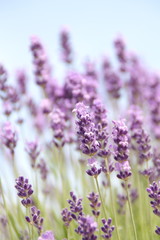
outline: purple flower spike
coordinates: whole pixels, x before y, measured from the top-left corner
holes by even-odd
[[[148,196],[153,200],[150,203],[153,209],[154,209],[153,212],[155,215],[160,216],[160,180],[158,183],[154,182],[150,185],[150,187],[146,189],[149,194]]]
[[[160,227],[156,226],[155,234],[156,233],[158,235],[160,235]]]
[[[117,194],[117,202],[119,206],[118,213],[122,215],[126,214],[125,213],[125,205],[127,201],[127,196],[126,196],[122,194]]]
[[[26,84],[28,79],[27,78],[26,74],[24,70],[18,70],[17,72],[17,76],[16,77],[19,90],[21,94],[25,94],[26,92]]]
[[[41,235],[38,239],[39,240],[55,240],[54,235],[52,232],[53,231],[47,231]]]
[[[93,217],[87,216],[83,216],[79,218],[78,223],[79,225],[77,229],[75,229],[76,232],[82,236],[82,240],[96,240],[97,238],[96,234],[95,236],[95,231],[97,231],[97,222],[95,222]]]
[[[100,99],[99,100],[98,98],[93,101],[92,110],[93,110],[95,126],[96,130],[95,129],[96,134],[96,138],[99,143],[100,148],[98,154],[101,157],[108,157],[110,155],[110,151],[107,149],[105,148],[107,148],[109,133],[108,135],[108,130],[107,125],[108,127],[107,116],[107,112],[105,108]]]
[[[17,195],[21,198],[22,198],[24,199],[20,202],[26,207],[28,207],[32,205],[32,199],[31,201],[30,197],[33,193],[32,186],[33,185],[29,184],[28,179],[26,179],[22,176],[20,176],[20,177],[16,179],[16,183],[15,188],[17,189],[18,193]]]
[[[63,222],[64,222],[65,226],[67,226],[67,228],[72,220],[71,214],[70,210],[69,212],[67,208],[66,208],[64,209],[63,209],[61,213]]]
[[[102,230],[104,234],[101,236],[105,239],[110,239],[112,236],[112,232],[114,231],[115,227],[110,225],[112,224],[112,220],[110,217],[108,220],[104,219],[102,219],[103,227],[101,227],[101,231]]]
[[[51,122],[50,120],[50,125],[54,133],[54,136],[53,141],[57,147],[59,146],[63,146],[65,142],[64,132],[66,125],[65,115],[63,111],[62,113],[62,110],[58,108],[54,109],[50,114],[50,116]]]
[[[76,124],[77,126],[77,131],[78,139],[80,143],[80,148],[84,154],[92,156],[98,152],[100,145],[96,138],[96,130],[94,122],[93,114],[90,113],[88,107],[82,103],[81,102],[76,104],[76,109],[74,109],[74,112],[76,112],[77,118]]]
[[[131,133],[131,138],[135,140],[136,140],[139,135],[139,131],[142,129],[143,121],[142,111],[141,111],[139,106],[135,105],[132,105],[129,110],[129,118],[130,128],[129,126]]]
[[[8,148],[9,148],[12,154],[14,154],[14,150],[17,144],[17,142],[18,138],[17,133],[12,127],[10,122],[7,122],[3,125],[0,136],[3,144]]]
[[[90,167],[90,169],[86,170],[86,173],[90,176],[92,176],[97,177],[102,171],[102,167],[98,167],[98,164],[95,158],[90,158],[92,159],[88,159],[88,164]]]
[[[45,86],[49,81],[51,76],[50,77],[50,72],[51,70],[48,62],[48,58],[47,58],[45,50],[42,44],[38,38],[39,37],[33,36],[31,39],[31,45],[30,47],[33,57],[34,71],[36,83],[41,86]]]
[[[72,63],[72,51],[70,43],[70,40],[69,31],[67,27],[64,27],[61,31],[60,35],[60,39],[62,54],[61,52],[62,56],[62,60],[66,63],[68,64]]]
[[[82,205],[82,198],[77,199],[76,195],[72,192],[70,192],[70,197],[71,195],[72,200],[68,200],[69,206],[70,204],[71,215],[73,219],[77,220],[79,217],[80,216],[82,215],[82,208],[83,210]]]
[[[30,218],[27,216],[26,215],[26,220],[29,224],[30,223],[38,229],[38,234],[40,234],[42,229],[44,219],[40,216],[40,210],[38,209],[34,206],[32,207],[31,208],[31,214],[32,218]]]
[[[151,147],[150,142],[150,138],[142,128],[140,132],[139,131],[139,136],[137,136],[137,140],[139,155],[139,163],[141,164],[145,161],[149,161],[152,155],[151,150],[150,152]]]
[[[119,172],[117,175],[117,177],[123,180],[128,180],[126,179],[132,175],[131,168],[128,161],[126,161],[121,163],[117,162],[115,165],[115,170]]]
[[[42,159],[41,158],[39,165],[38,163],[37,168],[39,168],[41,176],[42,179],[45,180],[47,179],[48,174],[49,170],[48,170],[46,162]]]
[[[0,64],[0,90],[3,90],[1,91],[5,90],[5,86],[7,79],[7,72],[4,67],[4,66]]]
[[[93,210],[92,211],[93,215],[96,217],[98,217],[100,214],[100,210],[99,209],[101,205],[101,202],[99,200],[99,195],[93,192],[91,193],[87,196],[90,202],[90,205]]]
[[[127,160],[129,155],[129,149],[128,151],[129,146],[128,141],[128,129],[125,123],[125,119],[124,119],[117,121],[113,121],[114,125],[112,134],[113,136],[113,140],[115,144],[114,149],[114,159],[119,162],[122,162]]]
[[[39,151],[38,147],[39,149],[37,141],[33,141],[31,142],[27,142],[26,145],[26,150],[30,157],[31,159],[33,169],[35,166],[36,159],[37,159],[40,153],[40,149]]]

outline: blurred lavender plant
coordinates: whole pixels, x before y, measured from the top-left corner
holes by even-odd
[[[2,142],[10,151],[12,155],[14,155],[14,151],[17,144],[18,138],[17,132],[14,130],[10,122],[6,122],[3,126],[1,130],[1,135],[0,135]]]

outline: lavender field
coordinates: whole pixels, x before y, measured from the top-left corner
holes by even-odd
[[[64,70],[62,79],[55,78],[52,62],[49,58],[45,47],[39,38],[35,36],[31,38],[29,46],[34,82],[30,78],[25,70],[18,70],[13,82],[11,82],[6,66],[1,62],[0,67],[0,84],[1,118],[0,136],[1,144],[0,152],[1,156],[0,201],[0,240],[10,240],[82,240],[110,239],[117,240],[155,240],[160,238],[160,151],[159,147],[160,133],[160,75],[149,68],[137,54],[133,53],[122,37],[118,35],[113,41],[112,50],[114,54],[113,59],[105,55],[94,61],[89,59],[82,59],[80,68],[75,67],[75,51],[72,42],[71,32],[66,26],[60,30],[59,37],[59,44],[61,64]]]

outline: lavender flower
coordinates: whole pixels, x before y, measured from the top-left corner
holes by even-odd
[[[38,149],[38,145],[37,141],[30,141],[32,142],[27,142],[26,145],[26,151],[30,157],[31,159],[31,163],[33,164],[31,164],[33,168],[35,167],[35,163],[40,153],[40,150]]]
[[[115,227],[110,225],[112,224],[112,220],[110,217],[108,220],[104,219],[102,219],[103,227],[101,227],[101,230],[105,233],[101,236],[105,239],[110,239],[112,236],[112,232],[114,231]]]
[[[90,207],[91,205],[93,215],[96,217],[98,217],[100,214],[100,210],[99,209],[101,205],[101,202],[99,200],[99,195],[93,192],[91,193],[87,196],[90,202]]]
[[[1,63],[0,65],[0,90],[3,90],[1,91],[5,90],[5,86],[7,79],[7,72],[3,65]]]
[[[112,97],[118,99],[120,96],[120,90],[122,86],[122,84],[119,74],[115,72],[111,72],[109,76],[107,76],[106,80],[106,84],[107,90]]]
[[[122,162],[123,163],[119,162],[115,163],[115,170],[119,172],[117,175],[118,178],[126,181],[128,178],[129,177],[132,175],[131,168],[128,161],[126,161]]]
[[[123,119],[118,121],[113,121],[114,125],[112,134],[113,136],[113,140],[115,144],[114,149],[114,159],[119,162],[123,162],[127,160],[129,155],[128,142],[128,129],[125,123],[125,120]]]
[[[4,111],[3,111],[6,116],[10,116],[13,110],[12,104],[8,101],[4,101],[3,103],[3,107]]]
[[[5,229],[8,223],[7,217],[2,215],[0,215],[0,224],[2,225],[3,229]]]
[[[51,112],[52,104],[51,106],[51,101],[47,98],[46,98],[42,100],[41,105],[41,109],[44,114],[49,114]]]
[[[153,149],[152,157],[151,159],[153,163],[153,167],[151,169],[150,167],[150,171],[149,178],[150,182],[157,181],[159,179],[160,173],[160,151],[159,153],[158,148],[156,149],[157,148]]]
[[[158,139],[160,138],[160,127],[159,129],[160,123],[160,102],[159,93],[160,87],[159,74],[153,74],[149,79],[149,83],[148,90],[149,94],[148,95],[148,101],[150,112],[151,125],[151,129],[153,133],[157,140]]]
[[[81,216],[78,221],[78,225],[79,224],[77,229],[74,230],[79,234],[82,235],[82,240],[96,240],[97,238],[96,234],[95,236],[95,231],[97,231],[97,222],[95,222],[93,217],[87,216]]]
[[[148,134],[144,131],[143,126],[143,122],[142,113],[139,107],[135,105],[133,105],[130,109],[130,125],[131,135],[131,139],[135,140],[134,145],[132,143],[132,148],[138,151],[139,162],[141,165],[144,161],[148,161],[151,157],[152,155],[150,151],[151,147],[150,142],[150,138]]]
[[[153,200],[150,203],[152,208],[154,209],[153,212],[155,215],[160,216],[160,180],[158,183],[154,182],[150,185],[150,187],[146,189],[149,194],[148,196]]]
[[[108,57],[106,56],[104,56],[102,60],[102,71],[104,80],[107,80],[109,77],[112,71],[112,68],[111,63]]]
[[[121,63],[125,63],[127,59],[126,50],[126,45],[124,39],[120,36],[119,36],[115,39],[114,44],[115,48],[117,57],[118,59]]]
[[[71,215],[73,219],[77,220],[79,217],[80,216],[82,215],[82,208],[83,210],[82,205],[82,198],[77,199],[76,195],[72,192],[70,192],[70,197],[71,195],[72,200],[68,200],[68,202],[70,206]]]
[[[69,209],[66,208],[64,209],[63,209],[61,213],[63,222],[64,222],[65,226],[69,227],[70,223],[72,220],[71,212],[67,210]]]
[[[118,213],[124,215],[125,214],[125,210],[124,207],[127,201],[127,196],[126,196],[123,194],[118,194],[117,197],[117,202],[119,206]]]
[[[66,125],[65,114],[60,110],[62,109],[57,108],[53,110],[50,114],[50,120],[51,118],[50,125],[51,127],[54,132],[54,136],[53,141],[58,148],[59,144],[61,146],[63,146],[65,142],[64,130],[65,130]]]
[[[48,179],[47,178],[48,173],[48,169],[46,163],[43,159],[41,159],[39,165],[38,163],[37,168],[41,169],[40,170],[41,178],[44,180]]]
[[[38,239],[39,240],[55,240],[54,235],[52,232],[53,231],[47,231],[43,233]]]
[[[137,189],[131,189],[130,195],[132,203],[136,201],[139,195],[138,196],[138,192]]]
[[[108,157],[110,155],[110,151],[107,149],[106,148],[108,143],[108,139],[109,133],[108,135],[108,130],[107,125],[108,127],[107,116],[107,112],[105,108],[100,99],[99,100],[98,98],[93,101],[92,108],[94,116],[95,128],[96,128],[95,133],[96,131],[96,138],[99,143],[100,147],[98,154],[101,157]]]
[[[160,235],[160,227],[156,226],[155,234],[156,233],[158,235]]]
[[[11,104],[15,106],[15,110],[18,110],[19,109],[18,105],[16,108],[16,105],[19,101],[19,95],[17,90],[18,89],[12,86],[6,86],[5,93],[6,91],[6,96],[4,97],[5,101],[9,101]]]
[[[28,179],[26,179],[22,176],[20,176],[20,177],[16,179],[16,183],[15,188],[16,188],[18,192],[17,195],[21,198],[22,198],[24,199],[20,202],[26,207],[27,207],[31,206],[32,202],[31,198],[29,197],[33,194],[32,185],[30,184],[29,183]]]
[[[143,119],[142,112],[139,107],[140,106],[132,105],[129,110],[129,121],[130,125],[129,128],[131,132],[131,138],[136,140],[139,135],[139,131],[141,131],[143,123]]]
[[[89,78],[97,82],[98,78],[98,75],[95,67],[95,63],[89,60],[87,60],[84,65],[85,67],[85,78],[86,76],[88,80]]]
[[[143,129],[139,132],[139,136],[137,136],[137,141],[136,141],[138,145],[139,159],[139,163],[141,164],[145,161],[149,161],[152,155],[150,151],[151,147],[150,143],[150,139],[149,135],[147,135],[145,131]]]
[[[13,153],[14,155],[14,151],[17,144],[18,137],[17,136],[17,132],[12,128],[14,127],[12,127],[10,122],[6,122],[3,126],[1,131],[1,135],[0,135],[2,142],[6,147],[10,149],[12,155]]]
[[[90,169],[86,170],[86,173],[90,176],[94,176],[95,178],[101,173],[102,169],[102,167],[98,167],[98,163],[95,158],[90,158],[92,159],[88,159],[88,164],[90,167]]]
[[[17,73],[16,78],[19,90],[21,94],[26,94],[26,84],[28,79],[27,78],[26,74],[24,70],[18,70]]]
[[[35,73],[36,82],[38,85],[45,86],[50,79],[50,71],[51,71],[46,54],[45,50],[42,44],[39,39],[35,36],[31,38],[31,44],[30,48],[32,52],[33,58],[33,62],[35,69],[34,73]]]
[[[69,71],[71,72],[67,73],[65,80],[64,89],[64,95],[66,99],[70,100],[72,110],[76,103],[77,103],[84,100],[84,99],[88,101],[90,96],[89,95],[86,89],[86,85],[87,81],[85,77],[81,74],[77,72]]]
[[[27,216],[26,217],[26,221],[34,226],[38,229],[38,234],[40,235],[42,228],[44,219],[40,216],[40,210],[38,209],[34,206],[32,207],[31,208],[31,214],[32,218],[31,218]]]
[[[77,115],[77,119],[76,123],[77,127],[77,132],[78,138],[80,142],[80,148],[84,154],[91,155],[89,156],[96,154],[99,149],[99,143],[96,138],[95,127],[93,116],[89,112],[88,107],[85,106],[84,103],[80,103],[76,104],[76,109],[73,111],[75,111]]]
[[[65,63],[69,64],[72,63],[72,51],[71,46],[69,40],[69,31],[67,27],[64,27],[61,31],[60,35],[60,39],[62,54],[62,59]]]

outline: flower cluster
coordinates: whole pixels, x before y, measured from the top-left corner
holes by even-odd
[[[100,210],[99,209],[101,205],[101,202],[99,200],[99,195],[93,192],[88,195],[88,200],[89,198],[91,208],[93,209],[92,212],[95,217],[98,217],[100,214]]]
[[[38,149],[39,147],[38,148],[38,143],[37,141],[33,141],[31,142],[27,142],[26,145],[26,151],[30,157],[31,159],[31,164],[34,169],[36,161],[36,160],[40,153],[40,150]]]
[[[95,222],[93,217],[87,216],[81,216],[78,221],[78,227],[75,231],[82,236],[82,240],[96,240],[97,238],[96,234],[95,236],[95,231],[97,231],[97,223]]]
[[[124,120],[114,121],[113,122],[114,125],[112,135],[113,133],[113,140],[115,144],[114,149],[114,159],[119,162],[123,162],[128,160],[129,153],[128,144],[128,131],[127,127],[125,123],[125,120],[123,119]]]
[[[65,126],[66,128],[65,114],[60,110],[62,109],[57,108],[55,109],[50,113],[50,117],[51,121],[50,120],[50,125],[54,133],[54,136],[53,141],[56,146],[63,146],[65,142],[64,134]]]
[[[67,226],[68,227],[73,218],[72,219],[71,212],[66,208],[64,209],[63,209],[61,213],[63,222],[64,222],[65,226]]]
[[[27,216],[26,217],[26,221],[31,224],[35,226],[38,230],[38,234],[40,235],[42,228],[44,219],[40,216],[40,210],[38,209],[34,206],[32,207],[31,208],[31,218]]]
[[[52,232],[53,231],[47,231],[41,235],[38,239],[39,240],[55,240],[54,235]]]
[[[105,239],[110,239],[112,236],[112,232],[114,231],[115,227],[110,225],[112,224],[112,220],[110,217],[108,220],[104,219],[102,219],[103,227],[100,229],[102,230],[104,234],[101,236]]]
[[[148,196],[153,200],[150,203],[153,209],[153,213],[157,215],[158,216],[160,216],[160,182],[158,183],[154,182],[149,186],[151,187],[147,188],[147,192],[150,194]]]
[[[95,178],[99,176],[98,175],[102,172],[102,167],[100,167],[99,168],[98,163],[95,158],[90,158],[92,159],[88,159],[88,164],[90,167],[87,171],[86,169],[86,173],[90,176],[94,176]]]
[[[128,180],[126,179],[131,176],[132,172],[131,173],[131,168],[128,160],[129,154],[129,145],[128,130],[127,126],[125,124],[125,120],[123,119],[124,120],[114,121],[113,120],[114,125],[112,134],[113,136],[113,140],[115,144],[114,149],[114,159],[117,161],[115,165],[115,169],[119,172],[117,176],[119,178],[124,180]]]
[[[42,44],[39,39],[35,36],[31,38],[31,44],[30,48],[33,56],[33,63],[35,68],[34,72],[37,84],[40,85],[44,86],[50,79],[50,69],[48,61],[46,54],[46,53]]]
[[[13,128],[10,122],[6,122],[3,126],[1,132],[1,137],[0,135],[3,144],[11,151],[11,154],[14,154],[14,150],[17,144],[18,136],[17,138],[17,133]]]
[[[69,29],[68,31],[67,27],[64,27],[61,31],[60,35],[60,39],[62,54],[62,59],[65,63],[69,64],[72,63],[72,53],[71,46],[69,42]]]
[[[29,197],[33,194],[32,185],[30,184],[29,183],[28,179],[26,179],[22,176],[20,176],[20,177],[16,179],[16,183],[15,188],[16,188],[18,192],[17,195],[21,198],[22,198],[24,199],[20,202],[26,207],[27,207],[31,206],[32,202],[31,198]]]
[[[96,138],[99,143],[99,148],[98,155],[101,157],[108,157],[110,154],[110,152],[108,148],[107,147],[109,135],[108,132],[107,112],[101,100],[97,98],[97,99],[94,100],[92,105],[92,109],[94,116],[95,130]]]
[[[70,206],[71,215],[73,219],[78,219],[82,214],[82,208],[83,210],[82,205],[82,198],[77,199],[76,194],[75,196],[74,192],[70,192],[70,195],[72,199],[69,199],[68,202]]]
[[[84,154],[91,155],[89,156],[96,154],[99,149],[100,146],[99,143],[96,138],[95,127],[94,120],[93,122],[93,117],[89,111],[88,112],[88,107],[83,104],[85,103],[77,103],[75,111],[77,115],[77,119],[76,123],[77,127],[77,133],[79,140],[80,144],[80,148]]]

